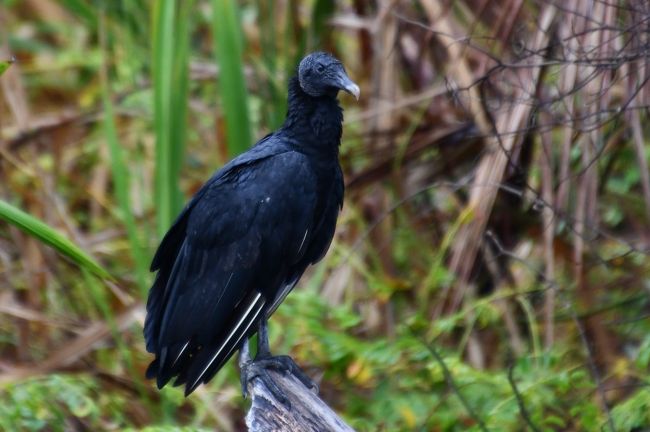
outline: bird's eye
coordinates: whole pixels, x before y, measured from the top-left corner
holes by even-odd
[[[322,73],[323,72],[325,68],[323,64],[317,64],[316,66],[316,70],[318,73]]]

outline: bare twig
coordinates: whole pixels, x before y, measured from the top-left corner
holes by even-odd
[[[607,422],[609,429],[613,432],[616,430],[609,405],[606,397],[600,374],[594,360],[591,348],[587,339],[584,327],[577,316],[575,310],[571,307],[571,312],[572,318],[579,332],[580,338],[586,353],[587,361],[591,373],[593,378],[596,382],[596,386],[597,392],[601,400],[601,403],[607,416]]]
[[[535,432],[539,432],[540,430],[534,423],[531,418],[525,405],[523,397],[517,387],[516,382],[514,378],[514,365],[511,365],[508,369],[508,380],[510,384],[516,399],[519,409],[521,415],[524,420],[529,427]]]
[[[447,384],[452,391],[458,398],[470,417],[476,422],[482,431],[487,432],[488,430],[485,424],[472,407],[464,396],[455,382],[452,375],[443,359],[434,347],[433,345],[428,343],[419,337],[417,335],[413,329],[411,329],[411,333],[423,344],[432,355],[441,368],[444,377]]]

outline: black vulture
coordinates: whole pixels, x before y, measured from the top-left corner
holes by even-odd
[[[267,360],[270,366],[287,356],[272,357],[268,348],[266,321],[299,280],[306,268],[324,256],[332,240],[344,193],[343,177],[338,158],[342,129],[343,113],[337,99],[338,91],[343,90],[359,98],[359,88],[347,75],[341,62],[327,53],[315,52],[303,58],[288,86],[288,112],[283,126],[260,140],[251,149],[232,160],[215,173],[191,199],[164,237],[152,261],[151,270],[158,272],[149,293],[144,333],[147,351],[156,354],[146,373],[148,378],[156,378],[158,387],[162,387],[175,377],[174,385],[185,385],[186,396],[215,375],[238,348],[247,347],[248,339],[259,330],[256,362]]]

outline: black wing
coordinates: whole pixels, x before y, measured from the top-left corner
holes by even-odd
[[[282,147],[280,142],[273,140],[273,135],[269,134],[260,140],[255,147],[235,158],[218,171],[194,196],[181,212],[164,237],[155,254],[149,271],[158,271],[153,285],[149,293],[147,304],[147,313],[144,330],[147,352],[157,352],[158,348],[157,344],[160,325],[165,304],[167,303],[170,291],[166,289],[174,264],[179,254],[185,238],[188,219],[192,210],[201,199],[205,193],[216,185],[227,180],[229,173],[236,171],[288,150]]]
[[[287,151],[226,166],[218,176],[204,187],[191,202],[162,242],[151,267],[160,269],[147,306],[148,314],[145,330],[148,350],[157,353],[147,372],[148,377],[156,376],[160,388],[176,375],[176,384],[186,383],[186,395],[201,383],[208,381],[223,365],[246,337],[255,332],[257,324],[285,286],[295,283],[295,265],[300,263],[309,243],[308,234],[314,222],[317,197],[317,181],[305,156],[298,152]],[[162,249],[171,248],[171,253]]]

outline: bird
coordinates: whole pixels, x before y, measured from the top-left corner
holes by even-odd
[[[297,283],[307,268],[321,260],[329,249],[343,203],[344,187],[343,176],[338,157],[342,134],[343,112],[338,100],[339,91],[347,92],[358,100],[361,90],[349,77],[341,61],[329,53],[313,52],[300,61],[295,74],[288,82],[288,109],[283,125],[219,169],[191,198],[163,238],[153,258],[150,269],[156,276],[147,298],[144,334],[147,351],[155,355],[146,371],[146,378],[155,380],[159,389],[174,379],[173,386],[184,385],[186,397],[200,385],[209,382],[238,349],[243,353],[248,354],[248,340],[258,331],[256,359],[242,363],[242,391],[246,397],[246,381],[257,376],[268,379],[263,372],[268,368],[292,370],[305,384],[310,382],[288,356],[272,356],[269,348],[267,322],[271,315]]]

